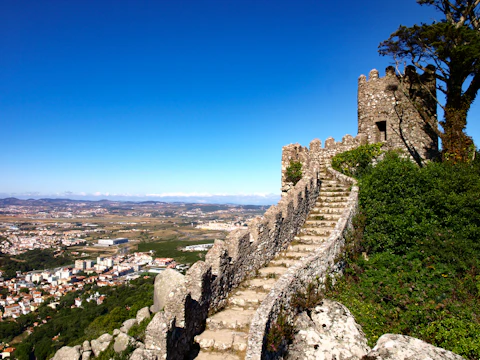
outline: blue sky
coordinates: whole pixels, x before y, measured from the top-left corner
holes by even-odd
[[[401,24],[409,25],[442,17],[431,9],[417,5],[414,0],[396,1],[245,0],[67,1],[21,1],[5,0],[0,3],[0,122],[2,138],[0,193],[6,195],[36,194],[41,195],[96,194],[100,198],[115,195],[181,194],[279,194],[281,146],[297,142],[307,146],[313,138],[340,137],[357,132],[356,98],[358,77],[376,67],[383,74],[391,59],[378,56],[377,46]],[[472,119],[478,119],[478,104],[474,104],[467,131],[478,142],[480,138],[480,128]]]

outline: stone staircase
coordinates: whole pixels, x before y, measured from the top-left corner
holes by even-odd
[[[206,330],[194,338],[200,349],[196,359],[201,360],[235,360],[244,359],[247,346],[247,342],[250,323],[258,307],[280,277],[301,258],[308,255],[329,237],[346,205],[350,186],[327,176],[325,170],[320,176],[322,181],[321,192],[313,209],[309,214],[303,227],[286,250],[280,253],[265,267],[256,272],[254,277],[243,282],[228,298],[228,305],[222,310],[209,317],[206,322]]]

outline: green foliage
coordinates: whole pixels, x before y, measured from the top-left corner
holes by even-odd
[[[271,353],[281,353],[285,348],[287,344],[293,340],[294,328],[290,323],[287,318],[283,309],[279,314],[277,319],[271,326],[268,332],[267,337],[267,351]]]
[[[109,345],[107,349],[100,353],[98,357],[94,358],[97,360],[128,360],[135,349],[135,348],[134,344],[128,344],[126,349],[123,352],[119,353],[115,352],[114,347],[114,342],[112,341]]]
[[[154,250],[157,256],[162,257],[169,257],[173,258],[178,262],[182,263],[191,264],[201,259],[205,252],[185,252],[180,250],[181,248],[189,245],[204,244],[209,241],[203,240],[194,241],[186,240],[178,240],[176,237],[171,239],[154,242],[143,242],[139,243],[138,247],[138,251],[143,252]]]
[[[478,240],[480,233],[480,174],[474,166],[431,163],[420,169],[408,160],[400,158],[394,154],[388,154],[386,160],[378,164],[373,171],[361,179],[359,200],[367,220],[364,245],[368,252],[387,251],[401,255],[416,251],[429,253],[437,259],[448,262],[458,270],[464,271],[478,264],[475,255],[480,252],[480,244]]]
[[[372,165],[373,160],[382,154],[381,148],[384,144],[380,143],[376,143],[374,144],[370,144],[362,145],[352,150],[338,154],[332,158],[331,164],[334,169],[343,173],[348,176],[358,177],[359,178],[369,171]]]
[[[295,185],[299,182],[303,175],[302,172],[302,164],[298,161],[290,161],[289,165],[286,169],[285,178],[286,182],[292,182],[294,186]]]
[[[321,289],[321,285],[318,279],[307,284],[305,291],[301,290],[297,291],[292,297],[291,306],[299,311],[306,311],[312,308],[321,302],[324,297],[324,295]]]
[[[128,284],[115,287],[106,287],[91,289],[107,296],[101,306],[93,302],[84,302],[81,308],[70,308],[74,298],[88,295],[77,292],[70,293],[63,297],[57,310],[53,310],[43,305],[38,309],[38,319],[44,319],[48,316],[52,317],[47,323],[35,328],[34,332],[18,346],[15,355],[18,359],[28,359],[34,354],[37,360],[49,359],[62,346],[72,346],[77,345],[85,340],[91,340],[106,332],[112,332],[114,328],[119,328],[125,320],[135,317],[138,310],[146,306],[150,306],[153,301],[153,276],[146,279],[140,278],[132,281]],[[59,334],[57,341],[51,339]]]
[[[145,331],[148,325],[153,318],[153,316],[146,318],[139,324],[136,324],[132,326],[128,332],[128,335],[134,338],[135,340],[143,342],[145,341]]]
[[[450,349],[456,353],[461,354],[465,357],[472,359],[478,359],[478,354],[480,354],[480,343],[478,334],[480,334],[480,324],[462,319],[460,319],[445,317],[446,318],[430,323],[422,333],[426,340],[441,347],[445,347],[454,346]]]
[[[33,250],[30,250],[24,253],[14,257],[4,256],[0,257],[0,267],[4,272],[4,276],[7,280],[16,276],[16,271],[20,271],[25,272],[40,269],[53,268],[72,263],[73,260],[65,254],[55,257],[55,251],[47,249],[44,250],[37,249]]]
[[[380,162],[359,180],[361,215],[354,222],[355,230],[347,236],[347,265],[344,278],[338,281],[330,296],[347,305],[362,326],[369,340],[370,345],[374,345],[379,336],[387,332],[414,336],[457,353],[471,360],[480,358],[480,245],[480,166],[475,162],[471,164],[430,163],[421,168],[395,154],[387,153],[384,160]]]
[[[456,162],[467,162],[471,160],[471,147],[473,143],[472,139],[464,133],[467,121],[467,114],[480,88],[480,38],[479,5],[475,4],[470,0],[445,1],[441,0],[418,0],[419,4],[432,6],[444,14],[442,18],[429,24],[414,25],[410,27],[400,26],[389,38],[380,44],[379,51],[381,55],[391,56],[397,61],[407,60],[414,66],[422,70],[429,77],[435,78],[437,82],[437,89],[445,95],[445,102],[442,106],[444,110],[444,119],[439,122],[443,129],[441,136],[444,160]],[[430,92],[432,97],[428,101],[440,101],[435,92]]]
[[[16,322],[12,320],[12,321],[7,320],[5,321],[0,322],[0,338],[4,340],[2,341],[9,342],[16,336],[22,333],[22,327]]]

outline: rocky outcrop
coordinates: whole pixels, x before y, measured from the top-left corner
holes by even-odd
[[[115,339],[114,346],[114,351],[118,353],[122,352],[126,350],[129,344],[134,342],[133,338],[124,333],[120,333]]]
[[[312,310],[301,312],[295,320],[296,333],[292,344],[289,348],[284,360],[400,360],[464,360],[464,358],[450,351],[434,346],[416,338],[403,335],[387,334],[381,336],[372,350],[368,347],[366,338],[360,326],[356,322],[353,316],[345,306],[335,301],[325,299]]]
[[[65,346],[60,349],[59,349],[55,355],[52,359],[53,360],[79,360],[81,355],[79,350],[79,346],[72,347],[66,346]]]
[[[439,359],[444,360],[464,360],[464,358],[450,351],[434,346],[416,338],[403,335],[391,334],[385,334],[380,337],[375,347],[362,360],[435,360]]]
[[[139,325],[144,319],[150,317],[150,311],[148,307],[144,307],[137,312],[136,316],[136,320]]]
[[[184,276],[178,272],[172,269],[166,269],[157,275],[155,279],[154,290],[154,303],[152,307],[152,312],[157,312],[163,310],[168,299],[173,290],[179,286],[179,285],[184,283]]]
[[[82,347],[84,352],[87,351],[91,351],[91,349],[90,342],[87,340],[86,339],[83,343]]]
[[[135,319],[129,319],[125,321],[124,321],[120,330],[123,333],[128,333],[128,332],[131,328],[132,327],[137,324],[137,320]]]
[[[142,359],[153,360],[157,358],[154,352],[144,351],[145,345],[142,343],[127,335],[128,331],[133,325],[137,324],[137,318],[142,321],[150,316],[150,312],[147,306],[139,310],[136,315],[136,319],[127,319],[122,325],[121,329],[114,329],[113,336],[107,333],[103,334],[98,338],[90,341],[86,340],[80,345],[73,347],[66,346],[57,351],[52,360],[88,360],[98,356],[109,347],[113,340],[113,348],[118,353],[124,352],[130,344],[134,345],[138,351],[134,351],[135,356],[131,359]],[[158,332],[152,330],[152,334],[158,334]]]
[[[109,345],[113,338],[113,336],[107,333],[102,335],[97,339],[95,339],[91,341],[91,347],[93,352],[95,356],[99,356],[99,354],[107,349]]]
[[[288,360],[314,360],[318,359],[331,360],[335,359],[350,360],[356,360],[361,358],[370,351],[365,335],[360,326],[356,322],[353,316],[345,306],[335,301],[325,299],[311,311],[304,311],[298,315],[295,326],[297,330],[293,343],[289,350],[288,354],[285,358]]]

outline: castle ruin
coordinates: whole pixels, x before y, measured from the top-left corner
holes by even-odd
[[[437,126],[437,114],[436,110],[437,104],[434,97],[436,93],[436,82],[433,73],[434,69],[429,68],[420,76],[412,65],[407,68],[404,76],[396,75],[394,67],[390,66],[386,68],[386,76],[380,79],[378,71],[374,69],[370,71],[368,81],[365,75],[360,76],[358,82],[358,134],[366,136],[368,143],[384,142],[387,149],[405,149],[411,157],[419,163],[435,158],[438,153],[438,137],[435,130]]]

